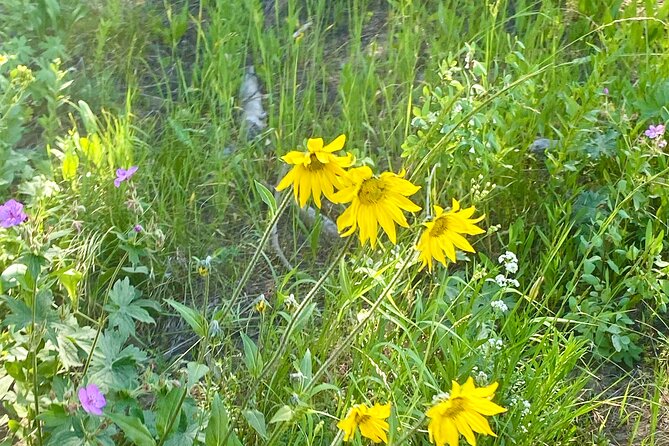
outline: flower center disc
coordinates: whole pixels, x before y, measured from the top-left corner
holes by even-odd
[[[380,201],[383,197],[385,193],[385,186],[380,180],[375,178],[370,178],[372,179],[365,180],[362,184],[359,191],[358,196],[360,200],[363,204],[374,204]]]
[[[319,161],[316,155],[316,154],[311,153],[313,154],[310,154],[310,163],[305,167],[310,171],[318,171],[322,170],[325,166],[325,164]]]
[[[433,237],[438,237],[444,233],[449,227],[449,222],[447,217],[443,216],[437,218],[434,222],[429,234]]]
[[[450,401],[452,405],[444,412],[444,416],[451,419],[455,418],[458,415],[465,410],[465,402],[462,398],[458,397],[454,398]]]
[[[368,415],[364,415],[356,414],[355,417],[355,423],[359,425],[362,424],[363,424],[368,421],[371,417]]]

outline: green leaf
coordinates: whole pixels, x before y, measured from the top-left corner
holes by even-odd
[[[197,335],[203,338],[206,337],[206,332],[205,328],[206,324],[204,319],[201,314],[194,310],[178,302],[171,299],[164,299],[168,304],[174,308],[189,325]]]
[[[73,268],[70,268],[58,274],[58,278],[61,284],[66,290],[74,308],[77,308],[77,284],[81,281],[83,274]]]
[[[78,104],[78,109],[87,133],[91,134],[97,132],[98,128],[96,118],[89,106],[85,101],[79,100],[77,104]]]
[[[198,382],[209,372],[209,368],[205,365],[194,362],[189,362],[187,365],[188,387],[189,389]]]
[[[263,363],[262,358],[255,343],[245,334],[241,332],[242,341],[243,341],[245,357],[244,359],[247,367],[251,376],[255,377],[259,376],[260,372],[262,371]]]
[[[269,422],[269,424],[273,424],[273,423],[290,421],[295,413],[290,406],[284,405],[278,410]]]
[[[177,406],[181,397],[182,388],[174,387],[165,395],[158,398],[156,405],[156,426],[160,437],[167,435],[166,429],[169,422],[169,420]],[[178,421],[181,416],[180,412],[176,421],[172,426],[172,430],[179,424]],[[181,408],[178,410],[181,412]]]
[[[156,442],[150,434],[148,430],[137,417],[134,417],[117,414],[106,414],[124,433],[126,437],[138,446],[155,446]]]
[[[260,195],[263,202],[270,208],[270,212],[272,216],[276,213],[277,209],[277,205],[273,195],[268,188],[267,188],[262,184],[256,180],[254,180],[256,189]]]
[[[131,285],[127,277],[122,280],[118,280],[114,285],[109,295],[110,302],[104,306],[104,309],[109,312],[109,325],[111,328],[118,327],[119,332],[125,335],[135,335],[135,321],[147,323],[156,323],[144,307],[150,307],[155,308],[155,304],[147,300],[143,299],[135,300],[139,295],[138,291]]]
[[[62,166],[62,174],[64,179],[69,181],[76,178],[77,169],[79,164],[79,158],[73,150],[70,150],[65,153],[65,155]]]
[[[229,420],[227,412],[219,394],[215,394],[212,401],[210,412],[211,413],[207,427],[205,431],[205,446],[233,446],[242,445],[234,432],[229,432]],[[227,442],[223,442],[227,436]]]
[[[243,411],[243,415],[249,424],[263,439],[267,439],[266,425],[264,415],[259,411],[255,409],[248,409]]]

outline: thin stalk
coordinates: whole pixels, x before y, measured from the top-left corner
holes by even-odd
[[[302,314],[313,298],[320,289],[325,281],[335,269],[347,251],[353,237],[349,237],[337,256],[330,265],[323,275],[319,279],[302,301],[296,310],[295,314],[291,319],[281,339],[278,347],[270,360],[264,368],[259,377],[258,381],[262,380],[273,367],[278,360],[282,355],[298,321]]]
[[[274,227],[277,223],[283,212],[286,208],[291,198],[290,194],[286,193],[278,208],[264,232],[251,260],[247,266],[240,280],[229,301],[222,312],[223,315],[227,314],[241,293],[242,290],[249,278]]]
[[[37,357],[38,349],[35,344],[36,322],[37,315],[36,311],[37,307],[37,277],[33,277],[32,302],[32,311],[31,334],[30,346],[34,349],[32,353],[32,366],[33,370],[32,377],[33,393],[35,409],[35,414],[34,421],[38,439],[40,446],[43,444],[41,425],[39,418],[40,412],[39,406],[38,383],[38,374],[37,370],[38,364]]]
[[[163,445],[168,437],[177,418],[180,413],[181,408],[187,394],[187,382],[182,382],[182,390],[179,401],[171,414],[168,422],[165,428],[164,434],[159,441],[157,446],[163,446]]]
[[[258,388],[261,381],[274,366],[280,357],[285,349],[291,334],[294,329],[297,320],[299,320],[303,312],[311,300],[322,286],[325,281],[334,270],[347,251],[353,237],[349,237],[336,258],[305,297],[296,310],[287,327],[280,341],[279,346],[272,357],[263,369],[257,379],[255,379],[243,399],[244,403],[241,407],[246,407],[249,401]],[[230,434],[233,430],[232,425],[222,442],[225,445]]]
[[[370,309],[365,317],[356,325],[352,331],[329,356],[322,365],[312,377],[310,381],[304,389],[303,392],[309,391],[317,381],[333,363],[344,351],[345,349],[349,348],[354,339],[365,326],[368,321],[379,307],[385,298],[390,292],[401,275],[403,274],[410,262],[404,261],[401,267],[381,293]]]
[[[405,432],[403,436],[398,440],[393,442],[394,443],[398,445],[400,445],[407,441],[414,433],[424,422],[427,416],[423,415],[409,430]]]

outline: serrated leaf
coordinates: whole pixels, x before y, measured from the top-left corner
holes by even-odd
[[[141,422],[138,418],[134,417],[117,414],[107,414],[108,417],[124,432],[125,436],[137,446],[155,446],[156,443],[147,428]]]
[[[267,435],[265,419],[264,415],[259,411],[255,409],[248,409],[243,411],[243,415],[249,424],[263,439],[267,440]]]
[[[168,304],[174,308],[189,325],[198,336],[202,337],[206,337],[205,327],[206,325],[205,321],[201,314],[194,310],[178,302],[171,299],[164,299]]]
[[[139,294],[135,288],[130,283],[127,277],[122,280],[118,280],[114,285],[109,295],[110,301],[104,308],[109,314],[108,324],[112,328],[117,327],[120,333],[127,335],[135,335],[135,321],[147,323],[156,323],[144,307],[149,306],[153,307],[153,304],[147,304],[148,300],[142,299],[136,300]]]

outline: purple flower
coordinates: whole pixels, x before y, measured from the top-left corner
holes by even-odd
[[[23,211],[23,204],[13,199],[7,200],[7,202],[0,206],[0,225],[5,228],[8,228],[19,225],[29,218]]]
[[[602,91],[602,92],[604,95],[608,95],[609,93],[609,89],[606,87],[604,87]]]
[[[137,224],[133,227],[133,231],[137,233],[139,233],[143,231],[143,227],[139,224]]]
[[[106,401],[104,396],[95,384],[90,384],[87,386],[79,389],[78,396],[83,409],[85,412],[99,416],[103,415],[102,409],[106,406]]]
[[[665,126],[662,124],[658,124],[657,126],[651,125],[649,127],[644,133],[648,138],[653,139],[654,139],[661,136],[665,133]]]
[[[116,178],[114,182],[115,187],[120,187],[120,184],[125,181],[130,179],[135,173],[139,168],[136,166],[132,166],[126,170],[127,169],[120,168],[116,170]]]

